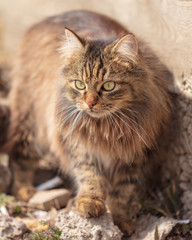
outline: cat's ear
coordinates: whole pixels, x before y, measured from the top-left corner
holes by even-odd
[[[70,57],[74,55],[78,54],[84,50],[84,47],[79,37],[74,32],[67,28],[65,28],[65,36],[64,41],[62,45],[59,50],[60,50],[60,53],[65,57]]]
[[[127,62],[128,61],[133,61],[131,62],[135,63],[137,62],[138,50],[138,44],[136,38],[132,35],[130,34],[123,37],[115,43],[115,44],[112,50],[117,56],[120,60]]]

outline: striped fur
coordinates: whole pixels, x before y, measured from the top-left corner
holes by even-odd
[[[25,170],[23,174],[15,174],[15,181],[13,187],[13,191],[18,197],[22,197],[21,193],[29,186],[32,178],[31,168],[27,169],[27,164],[34,166],[42,154],[50,153],[60,160],[60,169],[69,172],[75,180],[77,191],[76,206],[80,214],[85,217],[99,216],[105,212],[107,203],[116,223],[126,232],[130,233],[133,229],[130,220],[135,218],[138,207],[137,202],[138,184],[141,183],[143,189],[144,183],[142,172],[143,167],[147,162],[146,153],[154,148],[159,134],[166,124],[169,118],[169,99],[166,89],[165,69],[145,44],[139,41],[118,23],[102,15],[84,11],[75,11],[47,19],[31,28],[24,37],[14,67],[12,89],[10,95],[11,115],[8,145],[12,146],[11,156],[13,168],[18,172]],[[105,92],[103,84],[109,81],[113,81],[115,86],[114,90]],[[87,88],[80,90],[75,87],[76,81],[82,81]],[[88,102],[92,101],[95,105],[90,109]],[[23,183],[23,179],[29,179]]]

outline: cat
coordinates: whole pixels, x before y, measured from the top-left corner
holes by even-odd
[[[11,165],[14,176],[12,191],[17,198],[27,199],[34,193],[33,176],[37,164],[42,155],[50,153],[53,157],[53,161],[60,159],[60,167],[63,172],[69,172],[74,180],[76,188],[76,209],[81,216],[86,218],[101,216],[109,208],[115,222],[125,234],[130,234],[133,230],[133,221],[137,213],[138,185],[144,186],[142,171],[147,162],[147,154],[156,144],[159,134],[169,121],[170,111],[170,104],[169,95],[166,89],[167,82],[165,68],[145,44],[117,22],[103,15],[87,11],[72,11],[56,16],[50,17],[35,25],[28,31],[21,42],[12,72],[12,83],[9,98],[10,109],[11,113],[7,144],[10,153]]]

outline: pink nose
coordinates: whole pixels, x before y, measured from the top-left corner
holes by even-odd
[[[91,110],[96,103],[92,102],[88,102],[87,105],[88,105]]]
[[[88,95],[86,99],[86,103],[91,110],[95,104],[96,106],[97,100],[97,96],[90,95],[92,96]]]

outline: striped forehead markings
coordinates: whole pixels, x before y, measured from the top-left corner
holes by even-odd
[[[85,81],[89,81],[94,79],[96,80],[100,79],[99,80],[103,81],[104,76],[106,72],[106,69],[104,67],[103,62],[100,56],[98,57],[94,57],[96,58],[90,57],[85,63],[83,69],[83,76],[82,76]]]

